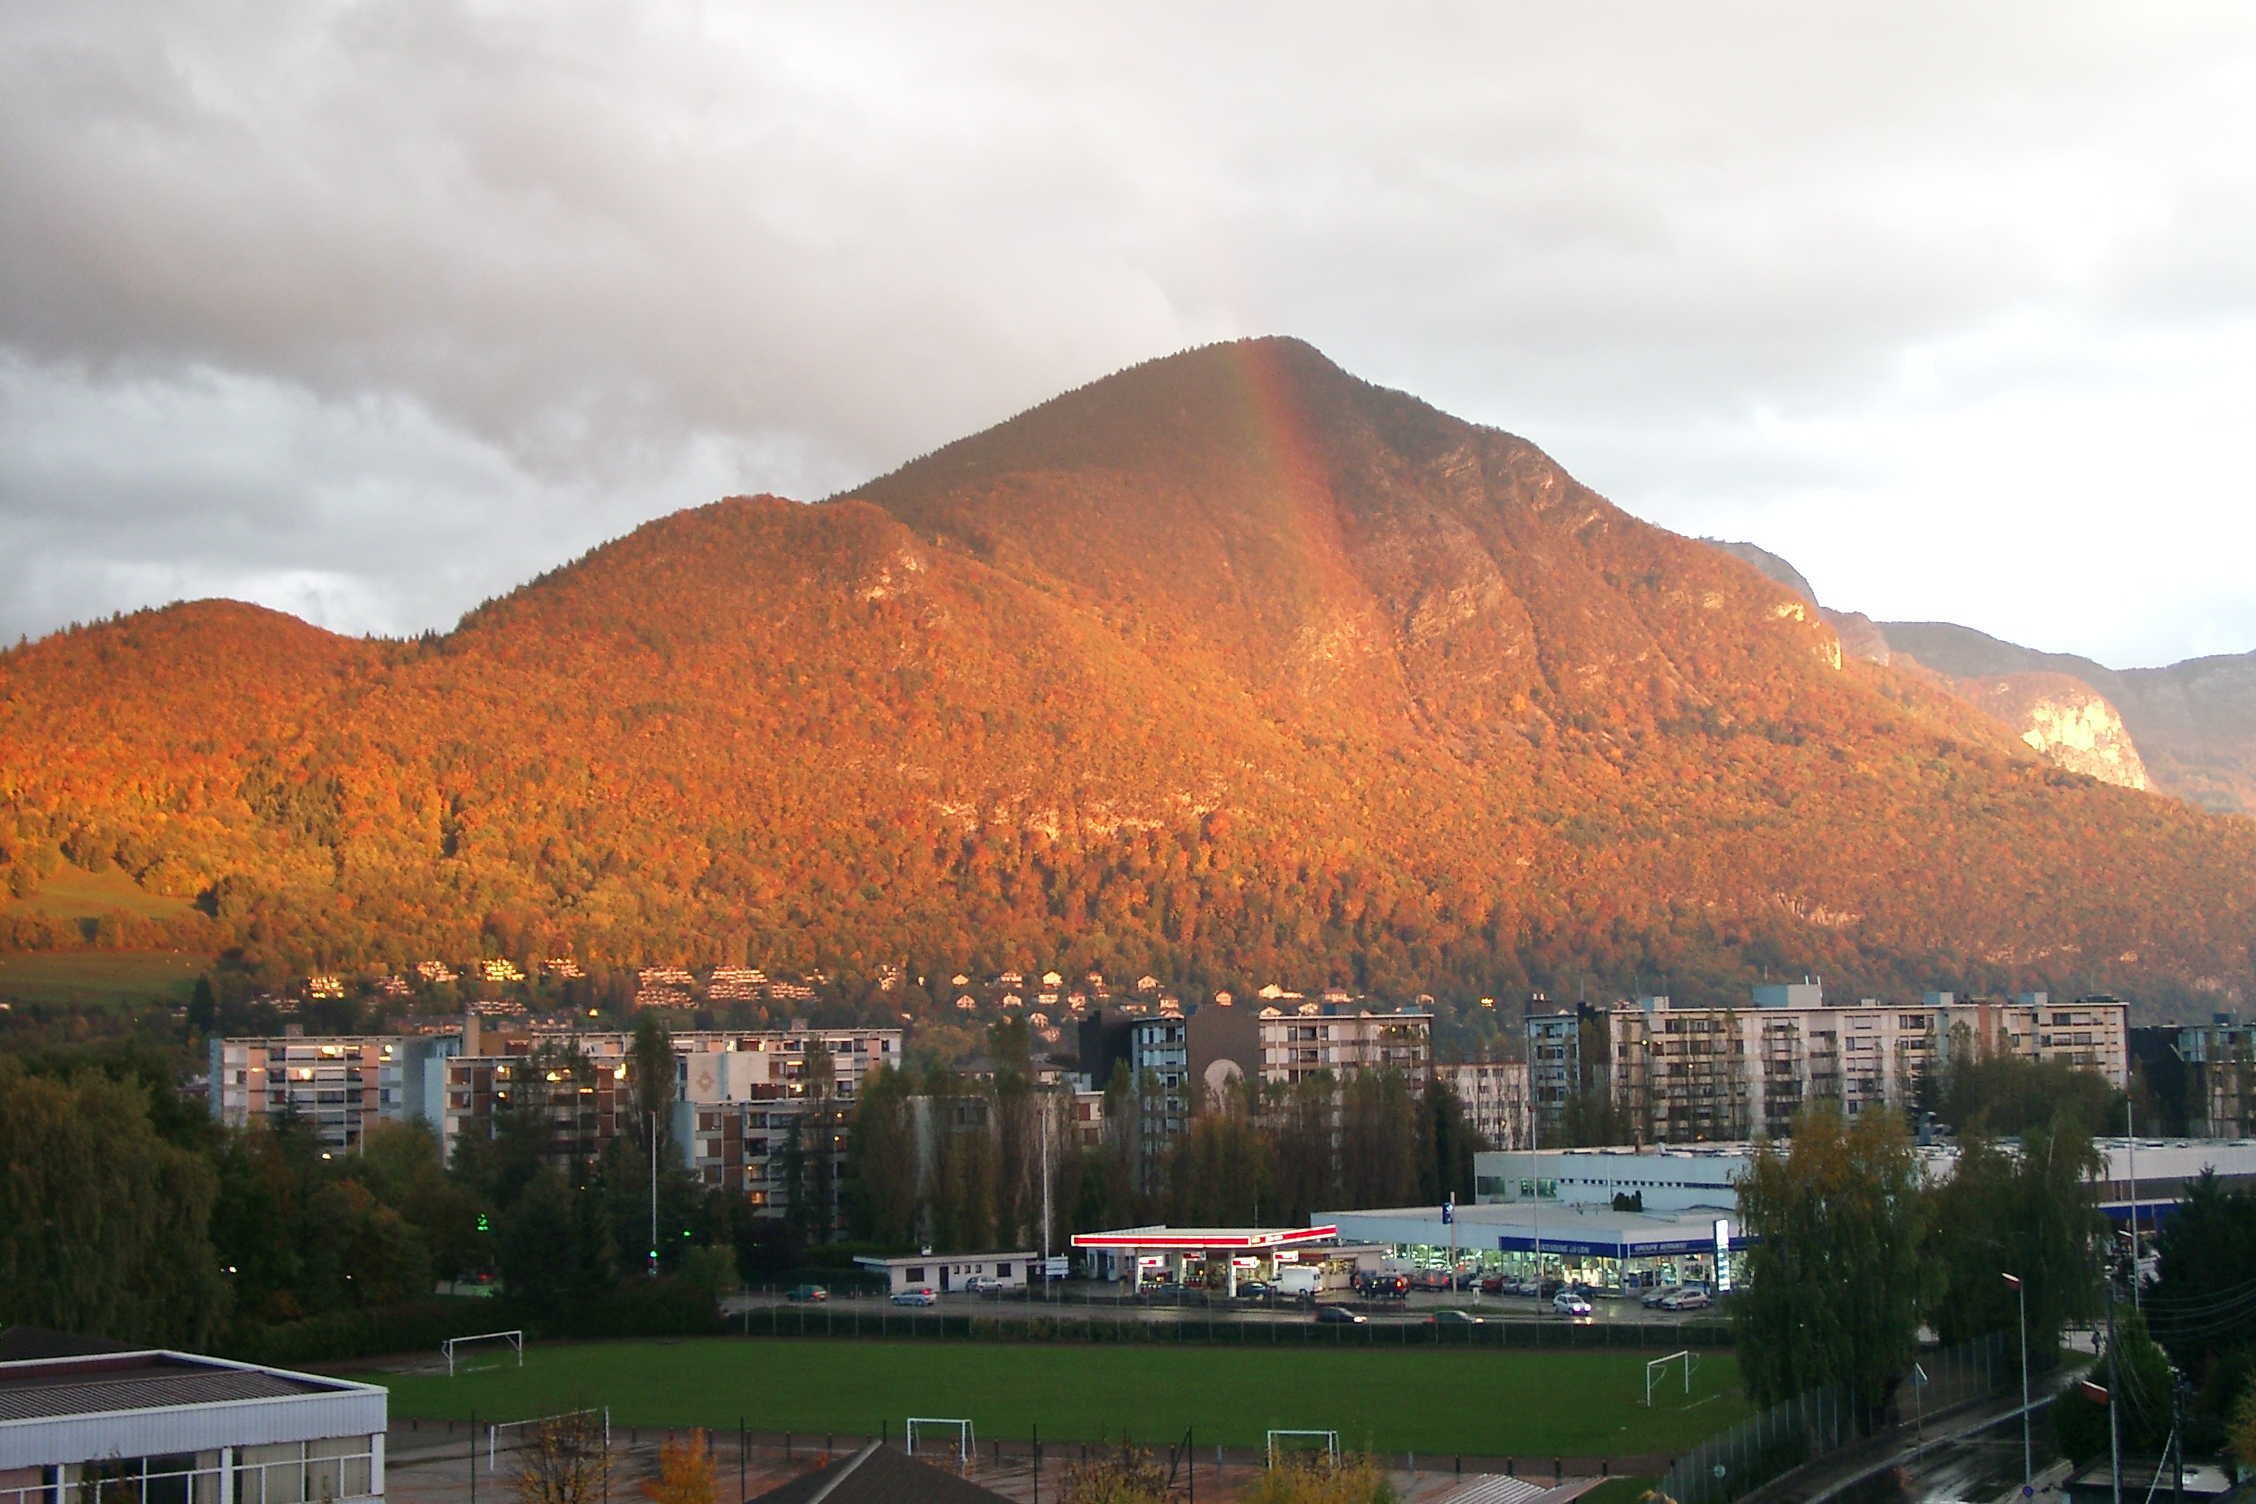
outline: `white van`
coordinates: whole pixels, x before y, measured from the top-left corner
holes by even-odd
[[[1274,1287],[1279,1295],[1297,1297],[1312,1297],[1318,1293],[1322,1282],[1322,1269],[1311,1266],[1285,1266],[1278,1269]]]

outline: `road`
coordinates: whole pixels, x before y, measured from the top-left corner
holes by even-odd
[[[1152,1296],[1140,1301],[1120,1297],[1110,1285],[1075,1282],[1050,1299],[1015,1294],[985,1295],[954,1292],[939,1295],[937,1307],[909,1309],[958,1313],[1041,1315],[1154,1322],[1181,1320],[1305,1323],[1311,1319],[1307,1304],[1289,1299],[1236,1301],[1193,1294],[1176,1301]],[[1711,1323],[1721,1319],[1717,1310],[1678,1313],[1644,1309],[1631,1299],[1595,1299],[1591,1317],[1566,1317],[1528,1296],[1477,1296],[1471,1292],[1413,1292],[1406,1301],[1359,1301],[1328,1293],[1322,1303],[1343,1305],[1362,1314],[1373,1324],[1424,1323],[1436,1309],[1461,1310],[1488,1322],[1627,1325],[1650,1328],[1663,1341],[1670,1329],[1688,1322]],[[770,1306],[873,1314],[897,1310],[885,1295],[836,1292],[821,1306],[790,1302],[779,1289],[726,1297],[722,1306],[728,1315]]]

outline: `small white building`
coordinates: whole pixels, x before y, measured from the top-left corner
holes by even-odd
[[[338,1504],[383,1499],[388,1392],[377,1386],[162,1350],[146,1350],[0,1362],[0,1500],[10,1504],[281,1504],[312,1499]]]
[[[991,1280],[1004,1289],[1022,1289],[1040,1262],[1040,1254],[1029,1252],[961,1253],[888,1257],[856,1257],[856,1264],[886,1277],[889,1295],[923,1287],[941,1293],[964,1290],[973,1280]]]

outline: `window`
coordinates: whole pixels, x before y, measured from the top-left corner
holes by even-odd
[[[1008,1262],[997,1263],[996,1270],[997,1276],[1004,1279],[1012,1277],[1012,1264]]]
[[[909,1283],[918,1284],[925,1280],[925,1269],[921,1266],[907,1267],[903,1272],[904,1279]]]

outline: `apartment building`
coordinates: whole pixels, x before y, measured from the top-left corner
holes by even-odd
[[[676,1074],[672,1135],[688,1166],[709,1184],[747,1191],[764,1182],[769,1159],[810,1096],[806,1067],[810,1047],[819,1042],[830,1058],[831,1098],[850,1103],[863,1078],[882,1065],[901,1063],[902,1032],[897,1029],[794,1029],[756,1031],[688,1031],[672,1035]],[[421,1061],[420,1113],[439,1130],[442,1152],[450,1158],[464,1136],[491,1137],[499,1114],[513,1109],[545,1112],[558,1159],[588,1159],[629,1128],[634,1106],[630,1033],[492,1026],[471,1017],[451,1052]]]
[[[1573,1009],[1530,1014],[1526,1017],[1528,1092],[1531,1134],[1535,1143],[1547,1137],[1555,1140],[1570,1099],[1589,1088],[1589,1066],[1584,1045],[1585,1032],[1603,1015],[1583,1004]]]
[[[1436,1067],[1435,1074],[1449,1083],[1463,1105],[1469,1124],[1496,1150],[1525,1149],[1529,1143],[1528,1067],[1525,1062],[1509,1061],[1447,1063]]]
[[[1559,1013],[1529,1019],[1531,1071],[1539,1133],[1556,1129],[1566,1096],[1555,1093],[1570,1080],[1602,1084],[1634,1137],[1643,1142],[1673,1143],[1785,1136],[1800,1108],[1816,1099],[1837,1102],[1850,1116],[1871,1107],[1908,1101],[1922,1078],[1940,1070],[1958,1053],[2006,1054],[2097,1071],[2119,1088],[2128,1084],[2127,1007],[2111,997],[2056,1004],[2044,993],[2025,993],[2010,1002],[1966,999],[1931,992],[1915,1007],[1864,999],[1854,1004],[1826,1004],[1819,982],[1756,987],[1751,1008],[1683,1006],[1658,996],[1617,1004],[1603,1015],[1595,1052],[1587,1019]]]
[[[900,1066],[902,1034],[899,1030],[798,1030],[758,1032],[718,1031],[675,1036],[679,1072],[672,1133],[690,1169],[708,1186],[743,1194],[754,1206],[779,1214],[790,1206],[794,1191],[785,1156],[796,1146],[805,1182],[827,1186],[833,1199],[842,1180],[847,1136],[843,1125],[864,1078],[882,1066]],[[818,1040],[831,1059],[829,1090],[821,1093],[806,1068],[810,1046]],[[805,1162],[810,1154],[828,1160],[822,1167]]]
[[[1264,1082],[1289,1084],[1325,1072],[1336,1078],[1360,1072],[1391,1069],[1413,1079],[1423,1079],[1432,1065],[1432,1016],[1426,1013],[1350,1011],[1343,1005],[1303,1003],[1290,1014],[1274,1006],[1260,1009],[1258,1020],[1260,1074]]]
[[[460,1051],[463,1038],[455,1034],[412,1035],[236,1037],[210,1041],[210,1112],[225,1126],[242,1127],[257,1119],[298,1118],[331,1150],[357,1150],[367,1133],[382,1122],[433,1116],[425,1097],[426,1063]]]
[[[2186,1083],[2186,1112],[2190,1134],[2197,1138],[2230,1139],[2256,1135],[2256,1024],[2242,1023],[2235,1013],[2218,1013],[2208,1024],[2183,1027],[2177,1032],[2177,1054],[2184,1064]]]

